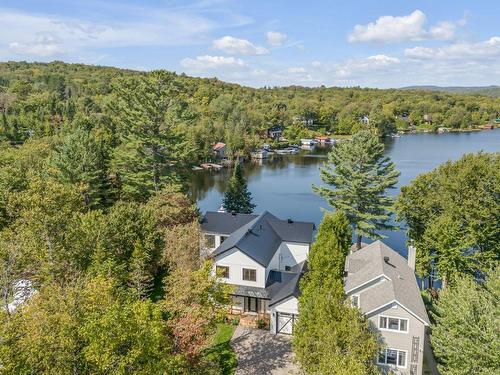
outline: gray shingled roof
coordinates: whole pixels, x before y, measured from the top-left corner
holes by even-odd
[[[313,223],[281,221],[269,212],[265,211],[236,230],[212,253],[213,257],[219,255],[235,247],[237,248],[260,264],[266,267],[269,263],[282,242],[285,241],[308,243],[312,242],[312,235],[314,227]]]
[[[204,232],[221,234],[225,235],[229,235],[241,227],[257,217],[259,215],[247,214],[237,214],[222,212],[216,212],[208,211],[204,216],[201,221],[201,227]]]
[[[345,281],[345,289],[347,293],[378,277],[385,276],[385,281],[378,283],[363,293],[363,297],[360,300],[360,307],[364,314],[386,305],[395,300],[429,325],[428,316],[419,291],[416,278],[414,272],[408,265],[406,259],[381,241],[375,241],[373,244],[367,245],[359,250],[349,254],[346,260],[346,270],[348,274]],[[384,257],[389,257],[389,262],[384,261]]]
[[[270,299],[270,306],[280,302],[291,296],[297,297],[297,299],[300,295],[299,283],[302,276],[307,269],[307,263],[308,262],[304,261],[294,266],[290,273],[286,272],[280,272],[280,280],[276,281],[274,280],[265,288],[269,291]]]

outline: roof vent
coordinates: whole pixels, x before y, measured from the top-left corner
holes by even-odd
[[[293,220],[289,218],[290,219],[287,219],[288,224],[292,224],[293,222]]]
[[[389,264],[389,262],[390,258],[388,256],[384,256],[384,262],[388,264]]]

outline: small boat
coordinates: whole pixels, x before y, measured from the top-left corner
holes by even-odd
[[[318,143],[315,140],[311,139],[301,139],[301,142],[302,146],[311,146],[315,144],[316,143]]]
[[[297,154],[299,151],[299,149],[294,147],[288,147],[284,149],[276,150],[277,155],[278,154]]]
[[[390,137],[395,138],[399,138],[402,136],[399,134],[394,133],[390,135]]]
[[[267,159],[268,157],[268,151],[264,149],[260,150],[257,150],[251,153],[251,157],[254,159]]]

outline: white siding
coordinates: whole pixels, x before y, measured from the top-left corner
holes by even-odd
[[[284,270],[286,266],[292,267],[301,262],[307,259],[309,251],[309,245],[307,244],[286,242],[282,242],[278,249],[274,255],[268,266],[266,276],[270,270]]]
[[[289,313],[294,314],[298,314],[298,300],[297,298],[292,296],[287,299],[284,300],[277,304],[272,306],[273,310],[275,310],[281,312]]]
[[[266,269],[258,263],[236,248],[234,248],[220,255],[215,258],[215,266],[225,266],[229,267],[229,279],[221,279],[221,281],[232,284],[250,286],[264,288],[266,281]],[[254,269],[256,270],[256,280],[255,282],[243,280],[243,268]]]

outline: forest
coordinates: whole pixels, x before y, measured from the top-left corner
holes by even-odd
[[[245,153],[264,142],[266,129],[273,125],[284,125],[286,139],[293,143],[301,138],[319,134],[352,134],[365,127],[375,128],[382,137],[398,130],[435,130],[441,126],[453,129],[467,129],[476,128],[500,117],[500,99],[487,96],[413,90],[320,87],[308,88],[296,86],[254,89],[213,79],[196,78],[164,72],[170,81],[170,90],[176,94],[171,103],[169,123],[186,144],[190,162],[205,160],[210,157],[210,145],[222,140],[227,144],[230,156]],[[0,109],[2,113],[0,124],[0,141],[8,141],[14,144],[30,139],[64,135],[80,127],[90,130],[111,148],[118,146],[123,128],[117,127],[113,118],[125,114],[130,103],[120,102],[125,90],[146,90],[154,84],[151,79],[157,72],[150,73],[113,68],[55,62],[49,64],[17,62],[0,63]],[[365,115],[369,120],[369,125],[360,121]]]
[[[277,123],[285,126],[285,137],[291,141],[313,134],[354,134],[366,128],[381,136],[410,128],[432,130],[438,125],[461,130],[478,127],[500,116],[500,99],[484,96],[421,91],[348,88],[314,88],[294,87],[253,89],[212,79],[193,78],[164,71],[144,72],[74,64],[9,62],[0,64],[0,296],[0,373],[93,374],[165,373],[174,374],[224,374],[228,359],[213,337],[221,323],[227,323],[223,308],[231,291],[211,274],[211,264],[199,261],[199,211],[185,191],[192,165],[211,157],[211,144],[224,140],[232,156],[242,155],[265,142],[266,128]],[[400,197],[398,213],[408,224],[423,251],[438,249],[430,260],[421,255],[420,275],[426,277],[432,262],[451,284],[478,262],[485,270],[498,261],[498,156],[481,155],[422,177]],[[463,248],[463,243],[483,249],[481,259],[471,257],[457,271],[455,254],[447,251],[451,246],[430,241],[445,238],[444,229],[463,235],[453,249]],[[464,225],[488,214],[490,226],[479,224],[464,232]],[[465,224],[457,220],[465,203],[472,214]],[[16,301],[29,298],[29,303],[17,310]],[[429,197],[424,203],[419,198],[425,194]],[[359,120],[367,115],[369,124]]]

